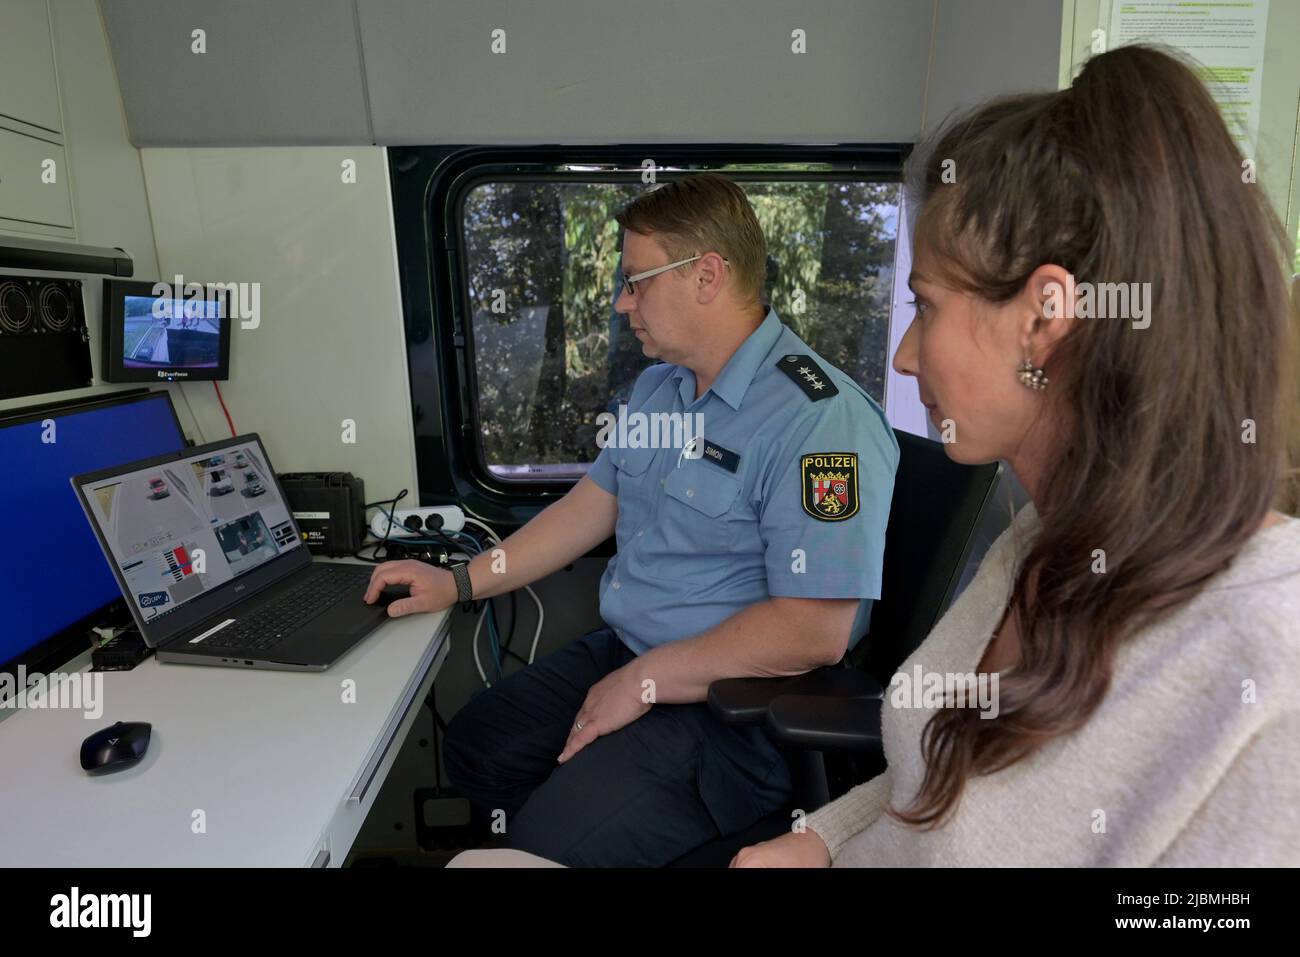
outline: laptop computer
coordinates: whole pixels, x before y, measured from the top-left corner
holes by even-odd
[[[369,606],[362,600],[371,575],[370,566],[312,561],[258,434],[249,434],[74,477],[71,481],[143,637],[160,661],[276,670],[323,671],[387,619],[387,600]]]

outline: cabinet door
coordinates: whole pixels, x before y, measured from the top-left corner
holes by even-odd
[[[52,143],[0,127],[0,219],[16,220],[22,223],[71,228],[73,222],[64,149]],[[54,182],[46,182],[52,174]]]
[[[62,132],[54,58],[46,0],[3,0],[0,10],[0,114],[56,132]]]

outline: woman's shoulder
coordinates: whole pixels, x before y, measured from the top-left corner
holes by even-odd
[[[1142,629],[1118,650],[1112,688],[1121,698],[1126,690],[1144,699],[1160,701],[1168,713],[1187,716],[1183,708],[1188,700],[1200,701],[1197,711],[1222,724],[1225,715],[1242,714],[1240,704],[1251,703],[1252,723],[1270,721],[1300,708],[1291,690],[1300,683],[1300,522],[1293,519],[1255,533],[1227,568],[1216,575],[1189,601]]]
[[[1300,519],[1287,516],[1253,534],[1227,568],[1214,576],[1192,600],[1155,626],[1163,631],[1192,631],[1216,635],[1212,648],[1217,656],[1234,660],[1266,661],[1276,670],[1300,679]],[[1006,583],[1038,535],[1039,519],[1032,501],[1024,505],[987,552],[984,563]]]
[[[1272,524],[1259,530],[1248,539],[1229,567],[1212,582],[1211,587],[1221,589],[1238,586],[1251,587],[1277,587],[1284,590],[1288,588],[1291,599],[1300,599],[1300,591],[1295,590],[1300,577],[1300,519],[1287,515],[1283,515]]]
[[[1252,657],[1261,656],[1300,680],[1300,519],[1288,517],[1255,533],[1225,570],[1216,575],[1184,610],[1190,624],[1216,625],[1215,631],[1223,635],[1223,653],[1237,657],[1248,654]]]

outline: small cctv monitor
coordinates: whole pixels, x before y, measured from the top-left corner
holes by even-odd
[[[110,382],[146,382],[200,380],[228,380],[231,325],[228,296],[222,288],[190,282],[182,286],[144,281],[104,280],[101,370],[101,379]]]

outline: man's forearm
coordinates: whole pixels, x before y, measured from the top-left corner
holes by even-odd
[[[514,534],[505,539],[501,546],[492,547],[472,560],[468,567],[475,598],[489,598],[523,587],[569,564],[612,535],[617,517],[617,499],[584,477],[567,495],[540,513]]]
[[[655,702],[669,704],[705,701],[711,682],[730,677],[776,677],[797,675],[838,661],[844,654],[858,604],[857,599],[797,599],[775,598],[747,607],[704,633],[651,649],[633,663],[643,679],[654,680]]]

